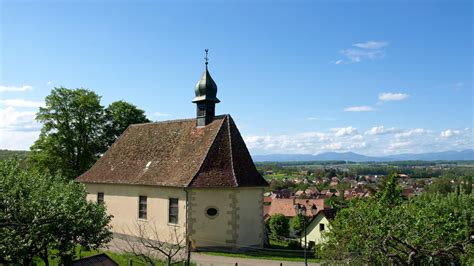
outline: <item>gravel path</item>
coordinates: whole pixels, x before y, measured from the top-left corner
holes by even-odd
[[[237,262],[239,266],[251,266],[255,265],[270,266],[303,266],[304,262],[279,261],[275,260],[254,259],[244,258],[230,257],[209,255],[200,253],[193,252],[191,258],[192,262],[194,262],[199,266],[235,266]],[[319,263],[308,263],[308,265],[313,266],[319,266]]]

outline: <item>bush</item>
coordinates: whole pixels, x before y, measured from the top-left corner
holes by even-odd
[[[289,222],[287,218],[282,214],[276,214],[269,219],[269,227],[271,236],[275,238],[288,236],[289,232]]]

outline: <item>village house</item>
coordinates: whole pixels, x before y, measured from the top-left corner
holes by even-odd
[[[195,88],[195,97],[192,102],[197,105],[197,118],[130,125],[103,156],[86,172],[75,180],[86,185],[88,200],[100,202],[106,205],[108,213],[114,216],[111,223],[114,237],[137,233],[132,230],[136,225],[153,225],[164,240],[172,230],[193,243],[192,247],[196,249],[217,247],[233,249],[262,246],[264,237],[263,206],[263,193],[267,183],[256,169],[248,150],[231,115],[215,115],[215,105],[221,101],[216,97],[217,87],[209,72],[206,59],[206,68]]]
[[[306,231],[306,247],[311,248],[315,246],[313,245],[324,243],[324,234],[330,230],[330,221],[335,218],[335,209],[322,209],[317,212],[309,221],[307,225]],[[303,232],[300,238],[301,247],[305,247],[305,236]]]
[[[325,204],[325,199],[285,199],[273,198],[270,207],[268,210],[268,217],[278,214],[283,214],[286,218],[291,218],[297,215],[295,209],[295,205],[299,204],[303,206],[308,210],[315,208],[318,210],[329,208]],[[312,216],[312,212],[308,212],[308,216]]]

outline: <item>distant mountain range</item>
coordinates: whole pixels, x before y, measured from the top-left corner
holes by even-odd
[[[421,160],[425,161],[448,160],[474,160],[474,149],[468,149],[461,151],[449,151],[429,153],[412,154],[412,153],[384,156],[367,156],[351,152],[344,152],[340,153],[334,152],[327,152],[315,155],[305,154],[280,154],[258,155],[252,156],[253,160],[257,162],[269,161],[276,162],[306,161],[341,161],[364,162],[377,162],[400,161]]]

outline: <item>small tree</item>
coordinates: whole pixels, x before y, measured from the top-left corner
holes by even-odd
[[[125,241],[125,244],[121,246],[122,251],[133,254],[133,255],[142,259],[147,265],[155,265],[156,262],[165,258],[168,266],[169,266],[174,262],[178,261],[177,258],[182,258],[185,247],[185,236],[179,232],[177,226],[168,226],[169,231],[167,235],[161,234],[153,221],[149,221],[146,223],[142,223],[138,222],[133,229],[129,228],[124,234],[123,240]]]
[[[277,214],[272,216],[269,220],[269,225],[271,236],[275,238],[288,236],[289,232],[289,222],[287,218],[282,214]]]
[[[111,240],[111,234],[109,225],[111,217],[106,214],[104,206],[86,200],[86,193],[83,185],[68,181],[64,177],[40,173],[36,170],[21,168],[18,161],[1,161],[0,167],[0,263],[9,264],[20,264],[29,265],[35,256],[41,257],[47,266],[50,248],[58,250],[57,254],[63,263],[69,264],[74,253],[74,248],[78,245],[91,249],[96,249],[101,247]]]
[[[290,226],[291,230],[298,234],[300,234],[302,229],[303,229],[304,224],[304,217],[301,215],[297,215],[292,218],[291,218],[290,222]]]

